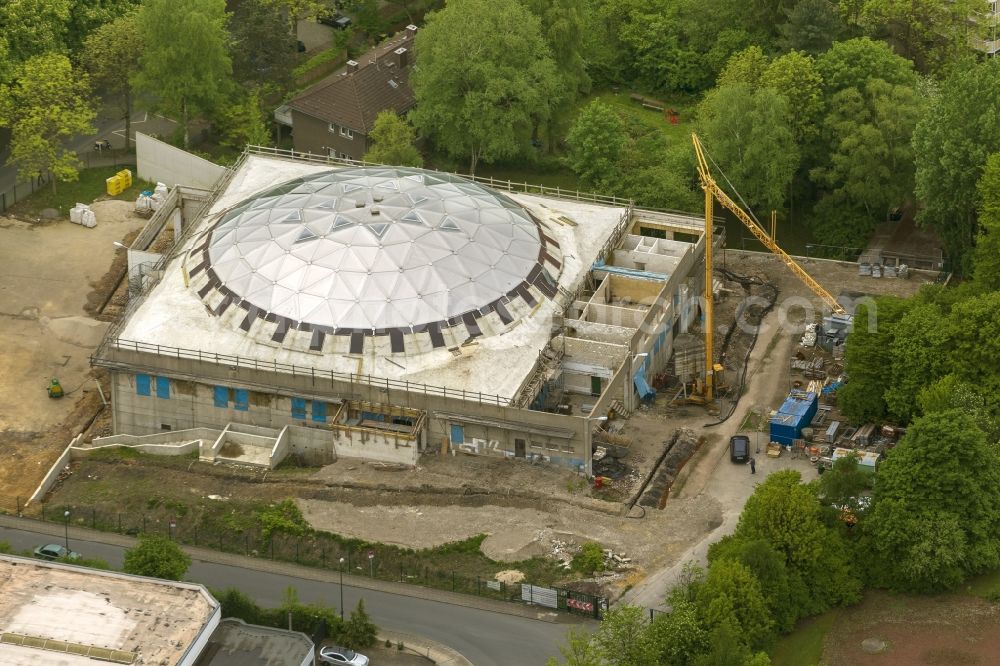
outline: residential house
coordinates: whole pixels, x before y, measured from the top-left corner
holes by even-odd
[[[362,160],[369,147],[368,135],[379,113],[388,109],[403,115],[416,104],[408,83],[413,61],[412,46],[417,27],[410,24],[405,30],[355,60],[348,61],[345,66],[296,97],[276,113],[277,118],[291,125],[295,152],[321,154],[344,159]]]

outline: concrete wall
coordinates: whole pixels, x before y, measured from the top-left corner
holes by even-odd
[[[34,502],[41,501],[60,475],[69,465],[71,461],[73,447],[79,444],[82,439],[82,434],[78,434],[68,445],[46,474],[42,481],[24,505]]]
[[[184,185],[209,189],[225,174],[225,168],[186,151],[144,134],[136,132],[136,151],[138,176],[149,181],[165,183],[169,187]]]
[[[289,374],[248,367],[237,368],[191,358],[153,354],[109,345],[102,350],[98,364],[113,369],[112,395],[115,432],[145,434],[159,431],[162,423],[176,429],[199,427],[220,428],[230,421],[280,429],[287,425],[316,430],[329,439],[330,452],[316,452],[320,436],[303,438],[292,432],[291,452],[330,457],[335,455],[330,423],[313,426],[308,413],[305,421],[291,418],[291,396],[327,401],[330,418],[335,403],[351,400],[410,408],[428,413],[422,442],[425,450],[436,451],[441,447],[448,448],[452,422],[467,414],[501,424],[497,429],[510,433],[503,444],[512,451],[514,438],[524,438],[524,430],[547,432],[574,442],[574,459],[583,459],[588,470],[590,457],[590,434],[582,417],[538,412],[509,406],[463,400],[458,397],[381,387],[374,383],[351,382],[336,375]],[[170,378],[171,392],[169,399],[136,395],[134,371]],[[212,386],[216,383],[223,386],[245,388],[251,391],[250,407],[245,411],[235,410],[231,401],[225,408],[214,406]],[[396,460],[396,445],[390,449],[376,442],[372,449],[374,455],[382,450]]]
[[[200,451],[200,447],[203,440],[196,439],[172,444],[136,444],[132,445],[118,444],[110,444],[98,446],[76,447],[71,449],[71,460],[85,459],[95,451],[118,448],[129,448],[145,454],[165,456],[181,456]]]
[[[415,465],[419,454],[417,441],[404,438],[389,432],[381,432],[373,429],[343,428],[334,428],[331,433],[337,457],[351,457],[410,465]]]

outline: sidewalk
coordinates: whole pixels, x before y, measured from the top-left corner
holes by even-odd
[[[416,653],[429,659],[439,666],[472,666],[472,662],[455,650],[445,645],[429,639],[401,632],[380,630],[377,638],[380,643],[388,640],[394,644],[402,642],[405,647],[406,651]]]
[[[567,624],[587,623],[589,619],[547,609],[429,588],[415,585],[375,579],[344,573],[343,578],[344,585],[361,589],[365,589],[520,617],[552,623]],[[319,582],[338,583],[341,577],[340,571],[319,569],[290,563],[221,552],[205,548],[182,545],[183,549],[196,561],[290,576]],[[62,538],[65,529],[64,525],[8,515],[0,514],[0,526]],[[71,539],[129,548],[136,544],[137,538],[70,525],[69,531]]]

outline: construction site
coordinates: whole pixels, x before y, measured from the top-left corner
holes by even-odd
[[[193,524],[204,507],[294,500],[310,527],[354,539],[421,550],[486,534],[479,548],[506,577],[533,557],[565,563],[565,580],[604,596],[657,607],[685,563],[731,529],[758,476],[729,459],[730,436],[747,435],[758,473],[797,468],[808,481],[844,450],[860,450],[873,465],[900,433],[844,420],[835,398],[854,306],[876,295],[910,296],[940,274],[905,267],[877,277],[852,263],[790,257],[715,183],[703,157],[700,161],[707,206],[703,217],[639,210],[620,200],[570,198],[543,188],[529,193],[428,171],[378,168],[249,151],[213,188],[172,187],[173,201],[147,221],[126,210],[94,204],[98,226],[65,246],[65,271],[88,276],[64,292],[65,304],[45,302],[38,289],[5,289],[4,314],[19,324],[6,328],[11,353],[0,391],[23,408],[4,417],[0,454],[7,463],[1,480],[5,511],[37,512],[44,503],[106,511],[143,505],[143,520],[172,524],[180,512]],[[62,233],[61,222],[35,228],[11,219],[1,228],[12,274],[37,275],[43,258],[13,249],[41,235]],[[728,250],[716,215],[734,215],[771,251],[766,253]],[[605,549],[607,572],[583,579],[567,569],[572,556],[588,541]],[[44,396],[48,376],[59,376],[69,395],[56,402]],[[72,345],[63,370],[51,364],[56,344]],[[65,331],[53,341],[39,329]],[[113,450],[140,452],[118,459]]]

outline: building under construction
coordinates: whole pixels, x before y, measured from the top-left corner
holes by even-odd
[[[179,182],[140,238],[148,238],[172,220],[177,240],[167,256],[146,256],[142,287],[94,355],[93,363],[112,371],[115,440],[136,442],[197,441],[202,460],[234,459],[272,467],[290,454],[318,463],[351,456],[413,465],[422,452],[453,452],[537,459],[591,473],[592,430],[609,417],[625,416],[653,392],[651,379],[666,368],[675,339],[697,320],[705,273],[703,218],[638,210],[622,200],[540,188],[529,194],[506,182],[464,178],[428,170],[374,166],[251,149],[208,191],[198,192]]]

